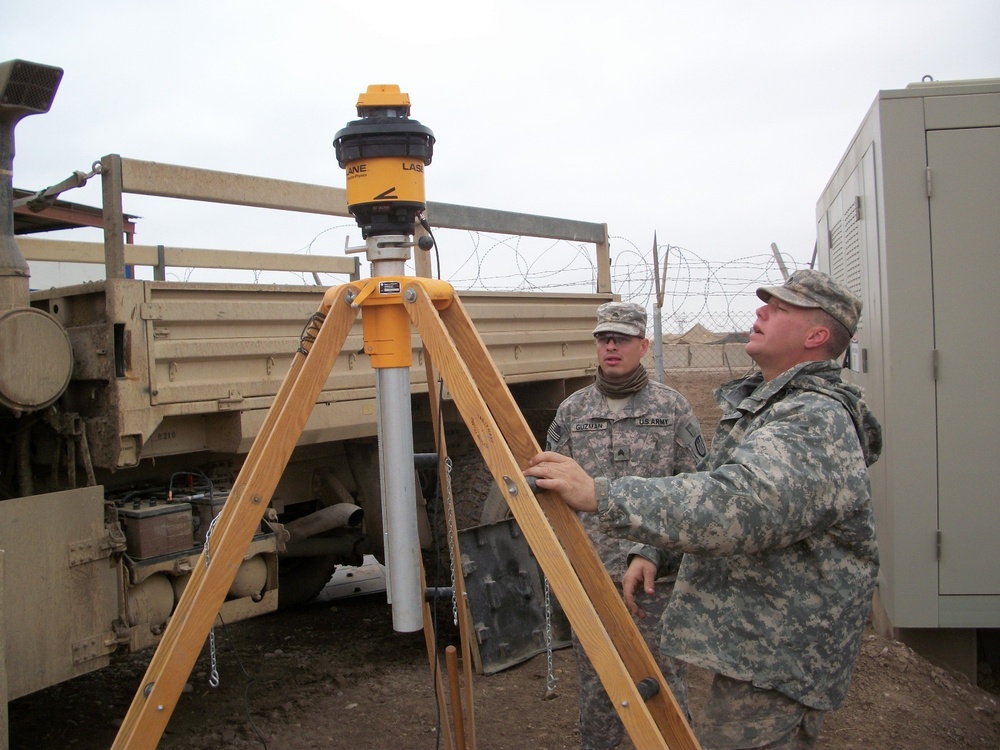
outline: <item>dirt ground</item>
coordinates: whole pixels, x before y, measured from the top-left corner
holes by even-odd
[[[224,627],[217,634],[220,686],[209,688],[207,652],[202,654],[159,746],[164,750],[360,748],[374,750],[420,750],[441,747],[432,676],[422,634],[394,634],[390,612],[383,595],[373,595],[314,605]],[[901,643],[866,636],[846,705],[827,717],[820,744],[824,750],[1000,749],[998,696],[934,666]],[[554,652],[555,698],[546,699],[547,663],[544,654],[511,669],[490,676],[475,675],[473,717],[465,719],[466,730],[474,729],[476,747],[495,750],[567,750],[580,747],[576,726],[576,677],[571,649]],[[10,704],[10,748],[14,750],[103,750],[111,746],[152,653],[119,658],[109,668],[17,700]],[[708,676],[699,670],[692,677],[693,706],[703,700]],[[455,636],[448,621],[439,627],[439,654]]]
[[[365,750],[418,750],[443,747],[431,671],[422,633],[395,634],[384,594],[313,604],[217,629],[219,688],[210,688],[208,653],[203,651],[159,745],[162,750],[351,748]],[[985,690],[928,662],[902,643],[866,635],[845,706],[827,716],[819,746],[824,750],[1000,750],[1000,690],[992,676],[982,680]],[[553,653],[554,694],[547,692],[548,670],[545,654],[492,676],[475,675],[473,716],[465,715],[466,734],[483,750],[566,750],[578,748],[576,674],[572,651],[564,648]],[[152,651],[115,658],[109,668],[13,701],[9,704],[10,750],[102,750],[110,747],[152,655]],[[697,374],[669,381],[688,396],[709,436],[718,417],[709,393],[720,375]],[[486,490],[481,480],[458,501],[461,528],[474,515]],[[448,607],[441,607],[436,653],[458,640]],[[691,678],[692,705],[696,712],[707,690],[709,675],[696,669]],[[429,585],[447,585],[447,573],[439,574],[428,561]]]

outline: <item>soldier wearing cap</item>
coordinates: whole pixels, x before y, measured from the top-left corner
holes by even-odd
[[[599,306],[594,331],[598,364],[596,382],[568,397],[560,406],[548,433],[547,449],[574,458],[591,476],[622,477],[631,475],[664,476],[693,470],[706,452],[698,422],[687,400],[668,386],[650,381],[641,360],[650,346],[646,334],[646,311],[637,304],[613,302]],[[642,617],[637,617],[638,628],[655,656],[678,703],[687,711],[686,665],[662,654],[659,644],[662,618],[682,556],[610,536],[601,529],[593,513],[584,513],[581,520],[613,580],[620,585],[631,554],[634,565],[640,558],[661,571],[650,591],[641,597]],[[579,669],[581,747],[588,750],[618,747],[623,737],[624,729],[575,633],[573,643]]]
[[[760,371],[722,386],[715,396],[724,413],[702,471],[662,479],[591,477],[573,462],[551,451],[534,457],[527,472],[577,510],[592,512],[606,533],[685,553],[665,618],[663,646],[667,654],[715,672],[710,694],[694,728],[704,750],[813,748],[826,711],[838,708],[845,699],[869,611],[879,564],[868,470],[881,451],[881,429],[856,387],[841,381],[839,360],[858,326],[862,303],[845,287],[819,271],[805,270],[794,273],[783,286],[761,287],[756,294],[762,300],[746,348]],[[623,584],[627,603],[634,589],[647,584],[656,571],[647,563],[645,570],[631,569]]]

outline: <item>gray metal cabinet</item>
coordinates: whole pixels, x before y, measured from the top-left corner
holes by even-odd
[[[916,84],[879,93],[817,204],[817,264],[861,296],[865,305],[861,326],[851,347],[847,377],[860,385],[884,426],[885,449],[872,474],[882,564],[875,610],[877,625],[905,639],[907,633],[963,671],[975,673],[976,629],[1000,627],[1000,488],[995,431],[1000,423],[1000,162],[1000,80]]]

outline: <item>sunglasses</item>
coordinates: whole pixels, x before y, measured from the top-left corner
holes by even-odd
[[[605,346],[613,342],[616,346],[633,341],[637,341],[640,337],[617,333],[600,333],[595,335],[595,339],[600,345]]]

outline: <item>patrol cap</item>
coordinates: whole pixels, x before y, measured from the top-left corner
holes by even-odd
[[[852,335],[856,330],[863,303],[850,292],[847,288],[824,273],[813,269],[803,269],[794,272],[782,286],[761,287],[756,290],[756,295],[766,303],[772,296],[796,307],[821,309],[843,325]]]
[[[593,331],[593,336],[602,333],[618,333],[631,336],[644,337],[645,333],[647,317],[645,309],[638,304],[619,302],[608,302],[599,306],[597,310],[597,325]]]

